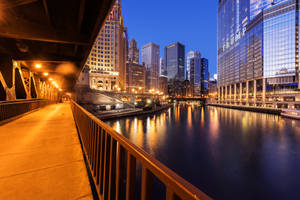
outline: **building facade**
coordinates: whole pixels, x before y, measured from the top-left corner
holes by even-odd
[[[117,88],[126,89],[126,71],[127,49],[128,40],[127,38],[127,30],[124,26],[122,14],[121,3],[120,1],[116,1],[109,16],[108,16],[106,21],[104,25],[99,33],[97,38],[93,46],[87,61],[86,65],[90,70],[90,87],[93,89],[108,91],[112,91]]]
[[[165,46],[164,54],[165,68],[167,73],[166,74],[169,80],[178,80],[183,81],[186,79],[185,66],[185,46],[182,44],[178,42],[175,43],[170,45],[166,47]]]
[[[200,75],[201,73],[200,78],[200,94],[202,95],[206,95],[208,94],[209,86],[209,63],[208,59],[204,58],[201,58],[201,70]]]
[[[245,105],[285,108],[300,107],[300,102],[299,89],[300,89],[299,78],[299,2],[295,0],[219,0],[218,17],[218,98],[220,103],[227,103]]]
[[[193,86],[193,96],[200,96],[201,80],[201,53],[197,51],[191,51],[187,54],[186,59],[186,79],[190,81],[190,82]]]
[[[159,88],[158,88],[160,92],[164,92],[162,93],[166,95],[167,93],[168,95],[168,78],[165,76],[161,75],[159,78]]]
[[[167,71],[165,67],[165,62],[164,58],[160,58],[160,75],[165,76],[167,76]]]
[[[152,43],[151,43],[144,45],[142,48],[142,63],[145,65],[146,69],[146,90],[147,92],[152,89],[158,89],[159,83],[159,71],[160,51],[160,46],[156,44]]]
[[[127,91],[130,93],[144,93],[145,91],[146,75],[146,71],[145,66],[141,65],[132,62],[127,64],[127,86]]]
[[[135,64],[139,64],[139,50],[137,46],[137,42],[133,39],[132,39],[129,46],[128,55],[128,62],[135,63]]]

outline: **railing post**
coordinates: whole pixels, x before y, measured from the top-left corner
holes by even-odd
[[[141,200],[151,200],[152,198],[152,174],[147,168],[143,166],[142,169],[142,187],[141,196]]]
[[[116,167],[116,141],[111,137],[110,153],[109,176],[108,199],[112,199],[112,198],[115,194],[115,187],[116,183],[115,181],[116,171],[115,173]]]
[[[117,161],[116,178],[116,196],[115,200],[121,200],[123,199],[122,196],[124,190],[124,186],[123,182],[124,178],[124,174],[125,162],[124,164],[125,158],[125,152],[123,148],[120,144],[121,143],[117,143]]]
[[[132,200],[134,199],[135,191],[136,172],[136,160],[128,151],[127,169],[127,173],[126,190],[126,200]]]

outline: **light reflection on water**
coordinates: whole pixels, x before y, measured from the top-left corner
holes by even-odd
[[[196,105],[177,105],[165,112],[152,116],[146,116],[123,119],[106,122],[113,128],[136,144],[144,149],[167,166],[215,199],[300,199],[300,192],[298,188],[300,184],[300,121],[285,119],[278,116],[212,107],[200,107]]]

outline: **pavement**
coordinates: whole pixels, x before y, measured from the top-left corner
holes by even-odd
[[[62,200],[66,199],[71,200],[84,200],[93,199],[82,151],[73,118],[71,109],[69,104],[55,104],[43,108],[37,111],[24,116],[7,124],[0,126],[0,200],[20,200],[49,199]]]

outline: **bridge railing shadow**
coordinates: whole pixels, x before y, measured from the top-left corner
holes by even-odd
[[[151,200],[153,193],[152,187],[154,179],[158,179],[165,187],[165,192],[164,197],[168,200],[189,200],[212,199],[185,180],[140,148],[133,144],[127,139],[115,131],[110,127],[73,101],[72,100],[71,105],[74,117],[82,143],[84,153],[88,161],[89,168],[92,174],[94,182],[96,186],[99,199],[114,199],[119,200],[124,199],[128,200],[135,199],[137,188],[141,188],[141,200]],[[137,183],[137,164],[141,165],[142,171],[141,181]]]
[[[29,112],[43,107],[50,104],[55,103],[55,102],[51,100],[39,99],[32,99],[30,100],[24,100],[4,101],[0,101],[0,124],[3,124],[16,118],[17,117],[21,116],[24,114]]]

